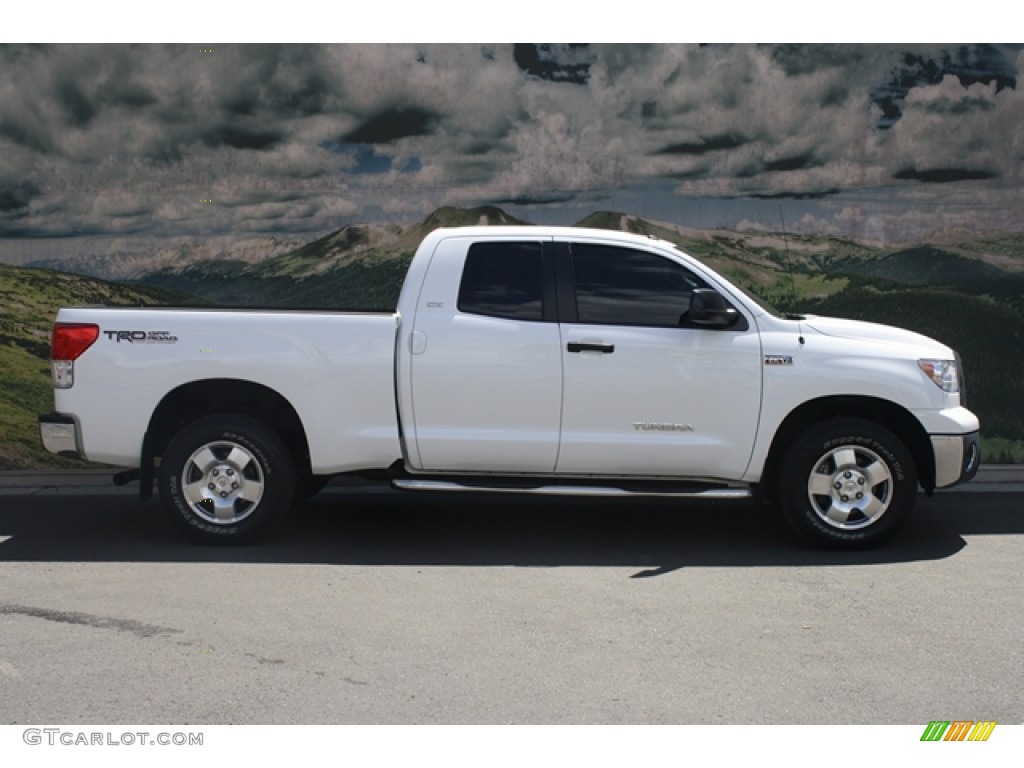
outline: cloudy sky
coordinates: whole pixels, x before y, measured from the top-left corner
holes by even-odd
[[[0,260],[171,241],[179,238],[277,236],[310,240],[344,224],[390,220],[410,223],[442,205],[495,204],[532,221],[571,224],[593,210],[614,209],[688,225],[778,229],[781,215],[791,230],[838,233],[894,243],[960,227],[984,231],[1023,231],[1024,93],[1017,82],[1024,67],[1024,47],[999,45],[500,45],[4,45],[0,51]]]

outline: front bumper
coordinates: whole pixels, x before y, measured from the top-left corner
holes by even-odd
[[[73,458],[81,458],[81,453],[79,441],[80,433],[77,423],[72,417],[58,413],[52,413],[39,416],[38,420],[41,440],[43,447],[49,452],[61,456]]]
[[[967,482],[976,475],[980,462],[980,452],[979,433],[975,432],[964,435],[932,435],[931,440],[935,464],[935,487],[941,489]]]

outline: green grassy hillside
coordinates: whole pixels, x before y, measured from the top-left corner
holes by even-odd
[[[163,289],[191,295],[203,301],[226,307],[247,307],[392,311],[396,306],[401,285],[412,254],[392,254],[372,261],[357,260],[321,273],[298,276],[288,274],[247,271],[239,268],[235,262],[220,262],[197,265],[179,272],[154,272],[132,285]]]
[[[1004,275],[1005,271],[980,260],[958,255],[937,247],[921,246],[891,253],[879,258],[865,260],[853,258],[838,260],[829,265],[833,271],[879,278],[909,285],[955,284],[974,281],[998,279]]]
[[[53,409],[49,359],[49,334],[57,311],[61,306],[102,304],[129,305],[172,303],[176,297],[163,292],[140,290],[91,278],[46,270],[22,268],[0,265],[0,470],[33,468],[87,466],[82,463],[55,457],[43,450],[38,439],[37,416]]]

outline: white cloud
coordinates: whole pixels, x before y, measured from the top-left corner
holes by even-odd
[[[529,77],[515,63],[512,46],[457,45],[223,46],[207,52],[194,46],[72,46],[0,48],[0,205],[0,233],[57,234],[143,230],[166,237],[180,232],[311,231],[365,215],[417,216],[443,203],[476,204],[502,200],[581,199],[672,186],[677,195],[703,197],[877,195],[898,206],[874,208],[867,218],[891,217],[893,230],[908,231],[974,217],[988,226],[1011,226],[1020,208],[1024,110],[1020,89],[976,82],[965,87],[955,75],[892,93],[901,114],[888,130],[882,128],[878,89],[890,86],[904,61],[896,46],[595,46],[584,59],[592,62],[584,85]],[[375,167],[341,140],[374,118],[400,110],[414,110],[419,124],[375,147]],[[809,228],[872,227],[824,198]],[[939,184],[910,174],[937,169],[992,179]],[[923,58],[941,56],[940,46],[914,46]],[[1024,72],[1024,51],[1009,66]]]

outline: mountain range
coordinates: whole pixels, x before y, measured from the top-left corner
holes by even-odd
[[[891,248],[831,236],[686,228],[621,212],[602,211],[589,215],[575,226],[622,230],[659,237],[672,242],[781,309],[849,317],[898,325],[941,339],[961,352],[967,372],[971,408],[982,418],[986,460],[1024,460],[1024,412],[1018,406],[1024,393],[1024,235],[988,236],[970,235]],[[20,267],[0,267],[0,469],[52,464],[52,458],[38,449],[34,415],[51,408],[47,336],[57,307],[76,304],[204,305],[393,310],[409,260],[425,234],[440,226],[527,224],[494,207],[444,208],[409,226],[373,224],[347,226],[305,244],[267,238],[220,248],[213,241],[137,254],[114,254]]]

